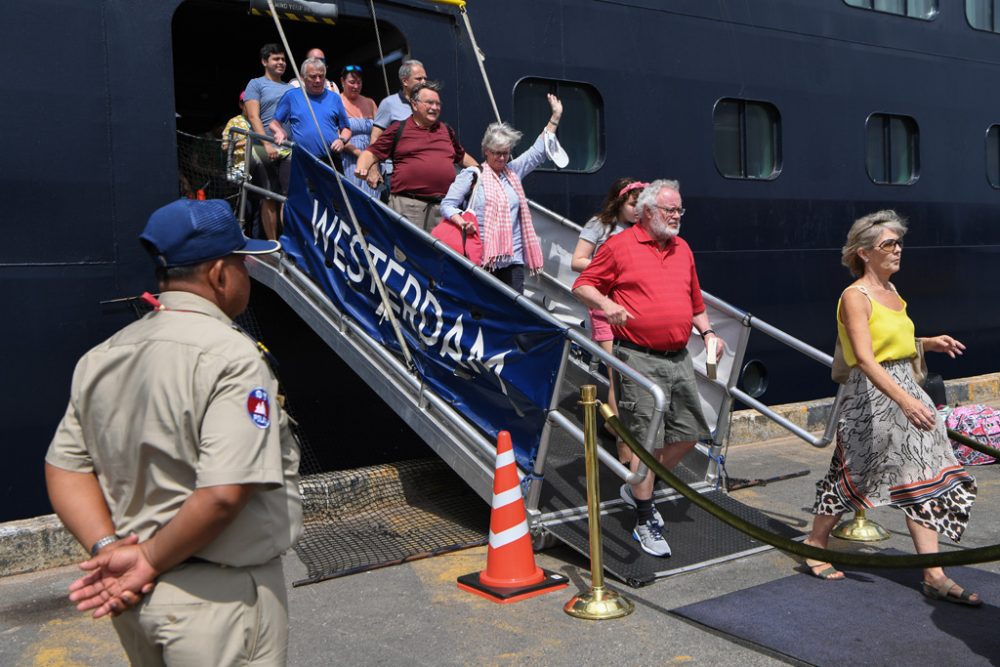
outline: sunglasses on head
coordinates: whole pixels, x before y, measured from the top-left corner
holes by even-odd
[[[342,75],[345,75],[349,73],[356,73],[360,74],[362,71],[362,67],[355,65],[349,65],[344,67],[342,71]]]

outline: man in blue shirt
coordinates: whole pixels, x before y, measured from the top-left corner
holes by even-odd
[[[326,65],[321,59],[313,57],[304,60],[301,70],[305,91],[308,96],[308,104],[301,90],[290,89],[280,99],[269,128],[278,143],[284,142],[290,128],[292,138],[297,147],[305,150],[326,162],[328,147],[334,159],[332,166],[340,170],[339,154],[350,137],[347,114],[339,95],[326,89]],[[311,105],[316,121],[310,112]]]

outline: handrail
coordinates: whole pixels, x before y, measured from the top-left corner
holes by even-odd
[[[735,350],[734,366],[735,372],[731,373],[728,382],[710,381],[700,369],[696,371],[702,379],[722,388],[730,399],[735,399],[760,412],[767,418],[816,447],[825,447],[832,441],[836,428],[836,416],[842,400],[842,390],[838,391],[829,420],[823,432],[816,437],[759,401],[752,398],[736,386],[749,331],[757,330],[776,340],[783,345],[803,355],[828,367],[832,365],[832,357],[799,339],[703,290],[702,295],[706,305],[742,324],[745,332],[740,335],[739,343]],[[578,234],[581,228],[574,222],[533,201],[529,201],[529,206],[567,233]],[[728,420],[731,413],[731,400],[725,400],[719,411],[716,432],[716,447],[728,437]],[[564,282],[565,276],[558,277],[545,275],[543,279],[546,285],[566,295],[568,299],[572,299],[570,287]]]
[[[661,389],[620,360],[609,354],[578,331],[556,317],[526,294],[519,293],[470,262],[439,240],[434,238],[405,218],[378,202],[377,206],[397,224],[407,225],[415,232],[424,236],[439,252],[451,254],[455,260],[466,265],[473,279],[489,283],[492,287],[535,315],[557,327],[567,340],[560,367],[559,378],[563,376],[572,348],[578,347],[620,373],[633,379],[640,387],[651,395],[655,416],[661,417],[666,408],[666,399]],[[328,312],[337,312],[338,328],[350,330],[352,340],[363,340],[369,356],[377,354],[382,364],[395,363],[395,354],[379,345],[349,318],[338,311],[331,310],[333,305],[317,286],[299,276],[295,281],[299,289],[311,293],[310,302],[321,302]],[[559,393],[564,386],[556,382],[546,413],[547,417],[539,445],[538,465],[543,467],[552,427],[568,426],[558,411]],[[421,383],[419,376],[396,369],[393,376],[417,392],[419,399],[438,409],[446,404]],[[633,473],[612,457],[607,460],[616,474],[626,481],[637,482],[645,475],[645,468]],[[300,269],[283,261],[275,266],[265,262],[257,262],[262,266],[268,266],[287,278],[299,275]],[[438,413],[449,415],[448,421],[458,420],[464,423],[454,427],[464,431],[476,430],[450,408]],[[263,141],[269,139],[252,131],[233,128],[238,133],[248,137],[248,147],[253,138]],[[481,457],[492,450],[492,444],[475,438]],[[534,498],[536,507],[540,485],[534,484],[529,490],[528,500]],[[651,452],[654,446],[655,432],[651,431],[644,444]],[[582,443],[582,431],[570,428],[567,432]],[[254,186],[244,183],[244,191],[256,191]],[[265,196],[280,197],[276,194],[260,188]],[[545,471],[537,470],[534,477],[538,480]],[[305,153],[315,162],[320,162],[315,156]]]

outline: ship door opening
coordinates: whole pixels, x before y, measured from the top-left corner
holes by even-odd
[[[265,287],[256,283],[247,325],[274,352],[293,415],[303,436],[303,473],[345,470],[432,455],[410,428],[277,297]],[[263,44],[281,42],[271,17],[250,15],[247,1],[190,0],[179,5],[173,19],[172,34],[180,196],[194,196],[200,190],[208,198],[236,198],[238,187],[226,180],[224,154],[221,148],[222,130],[230,118],[240,113],[238,99],[248,80],[263,75],[259,52]],[[294,56],[300,65],[309,48],[322,48],[328,60],[328,77],[339,83],[339,74],[345,65],[360,65],[365,75],[362,93],[378,101],[386,95],[371,18],[341,15],[334,26],[287,20],[281,21]],[[379,28],[384,52],[392,61],[387,64],[390,86],[398,88],[398,60],[409,51],[405,38],[396,27],[380,22]],[[287,82],[295,75],[290,64],[284,77]]]

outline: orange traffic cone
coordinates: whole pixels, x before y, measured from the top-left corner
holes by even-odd
[[[458,587],[498,603],[510,603],[566,587],[568,583],[566,577],[539,568],[535,563],[510,435],[507,431],[501,431],[498,436],[496,469],[494,483],[486,570],[458,577]]]

